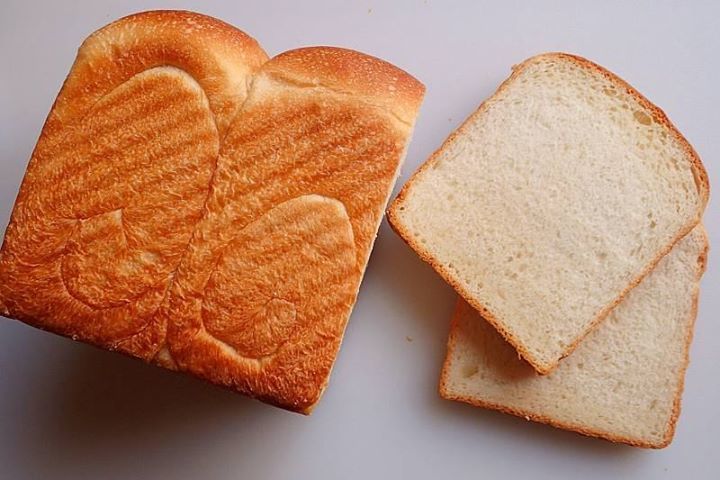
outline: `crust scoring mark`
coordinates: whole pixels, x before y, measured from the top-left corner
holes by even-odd
[[[323,292],[333,292],[341,305],[351,296],[356,257],[354,238],[351,224],[344,206],[340,201],[318,195],[301,195],[272,208],[242,230],[223,249],[209,276],[202,295],[200,336],[219,345],[237,361],[247,362],[256,367],[261,367],[290,345],[296,344],[323,321],[325,314],[332,314],[338,305],[327,303],[327,296]]]
[[[90,199],[98,213],[86,214],[82,212],[65,219],[75,221],[76,225],[60,253],[60,277],[67,293],[85,306],[96,311],[118,309],[161,289],[164,297],[169,289],[171,278],[188,246],[195,224],[199,221],[216,165],[219,142],[216,122],[205,93],[195,79],[182,69],[169,66],[158,66],[137,73],[101,97],[75,125],[67,127],[76,138],[66,138],[64,142],[76,140],[80,156],[68,169],[70,176],[83,179],[67,191],[59,190],[53,197]],[[121,102],[127,96],[144,99],[135,106],[143,115],[139,121],[127,123],[122,121],[130,109]],[[162,188],[169,184],[177,187],[157,190],[160,201],[150,203],[142,202],[142,194],[150,181],[162,182]],[[194,220],[190,226],[186,225],[179,241],[167,241],[167,234],[158,242],[157,234],[171,226],[175,235],[188,218]],[[174,96],[184,103],[172,111],[173,105],[155,106],[152,101],[165,98],[167,90],[175,90]],[[124,184],[112,173],[128,166],[129,173]],[[141,330],[114,340],[120,342],[143,331],[154,317],[148,315]],[[108,174],[97,167],[109,158],[116,161]],[[156,133],[167,123],[176,125],[163,136]],[[189,122],[198,131],[189,136],[182,133]],[[79,191],[89,183],[100,187],[95,192]],[[135,210],[136,224],[127,218],[127,210]],[[174,198],[190,196],[179,208]],[[131,154],[146,150],[145,159]]]

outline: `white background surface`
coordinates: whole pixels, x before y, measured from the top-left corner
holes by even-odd
[[[4,479],[262,478],[417,478],[530,478],[534,480],[570,478],[720,478],[720,387],[719,210],[715,195],[705,215],[713,247],[704,281],[681,418],[673,445],[663,451],[644,451],[583,437],[511,417],[441,400],[435,390],[455,294],[383,224],[328,390],[312,417],[307,418],[269,407],[190,379],[45,333],[12,321],[0,320],[0,477]],[[411,72],[426,84],[428,91],[400,184],[507,75],[511,65],[542,51],[562,50],[581,54],[618,73],[665,110],[702,156],[714,187],[720,188],[720,109],[718,87],[720,72],[720,6],[714,2],[527,2],[364,1],[360,2],[174,2],[128,1],[122,2],[1,0],[0,5],[0,223],[5,226],[28,158],[46,115],[82,40],[93,30],[124,14],[163,6],[192,9],[216,16],[255,36],[271,55],[297,46],[320,44],[346,46],[384,58]]]

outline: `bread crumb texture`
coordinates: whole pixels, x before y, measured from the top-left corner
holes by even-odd
[[[659,262],[657,266],[612,312],[604,323],[588,335],[572,355],[562,361],[556,370],[545,376],[538,375],[530,365],[518,358],[515,350],[472,308],[461,299],[453,317],[447,355],[442,373],[440,391],[443,397],[502,411],[558,427],[633,445],[656,448],[667,446],[672,439],[679,410],[684,378],[696,312],[699,281],[705,267],[707,240],[701,225],[679,242],[672,251]]]
[[[699,222],[707,197],[707,177],[694,151],[668,121],[665,115],[619,78],[584,59],[564,54],[547,54],[532,58],[515,69],[513,75],[462,125],[408,182],[390,209],[390,222],[406,241],[492,323],[541,374],[551,371],[610,310],[686,232]]]

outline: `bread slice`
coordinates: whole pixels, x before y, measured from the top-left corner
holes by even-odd
[[[610,314],[607,321],[588,335],[575,352],[547,376],[538,376],[534,370],[517,356],[516,351],[473,309],[461,299],[453,317],[446,358],[441,376],[440,392],[443,397],[501,411],[569,430],[641,447],[662,448],[671,442],[680,408],[680,401],[696,313],[699,281],[705,267],[708,243],[702,226],[698,226],[675,247],[657,266]]]
[[[318,400],[326,384],[386,204],[409,139],[425,88],[412,77],[386,62],[353,51],[324,47],[291,51],[270,60],[252,37],[218,20],[191,12],[157,11],[122,18],[87,38],[49,115],[27,169],[0,252],[0,307],[3,314],[51,331],[198,376],[285,408],[308,413]]]
[[[388,211],[392,227],[516,348],[539,373],[548,373],[670,249],[674,243],[699,222],[708,197],[708,179],[697,154],[661,111],[615,75],[584,59],[566,54],[546,54],[531,58],[515,68],[510,78],[476,111],[410,179]]]

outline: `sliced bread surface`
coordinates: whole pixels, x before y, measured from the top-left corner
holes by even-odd
[[[567,54],[546,54],[531,58],[515,68],[510,78],[476,111],[410,179],[388,211],[392,227],[516,348],[539,373],[548,373],[605,316],[700,219],[708,197],[708,178],[695,151],[658,108],[618,77],[587,60]]]
[[[540,376],[525,362],[518,358],[516,351],[467,303],[460,300],[452,321],[447,354],[441,377],[440,392],[443,397],[501,411],[589,435],[643,447],[662,448],[672,440],[678,415],[697,305],[699,281],[705,267],[707,242],[703,227],[699,226],[680,242],[658,265],[611,313],[606,322],[590,333],[571,356],[566,359],[550,375]]]

